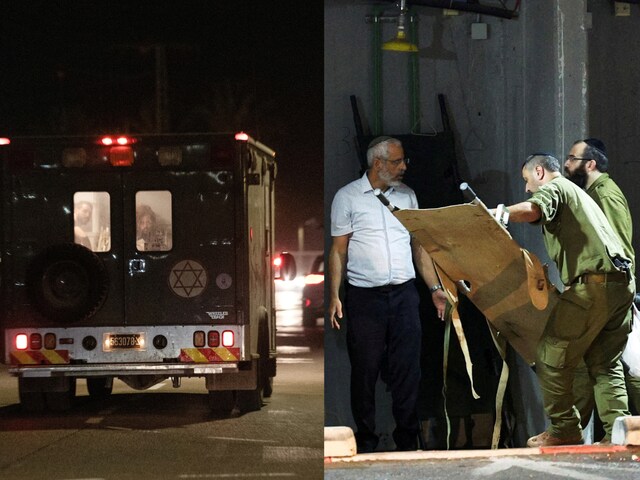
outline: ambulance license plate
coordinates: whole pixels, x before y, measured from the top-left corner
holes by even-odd
[[[124,349],[135,350],[145,350],[145,333],[105,333],[103,340],[103,350],[108,352],[109,351]]]

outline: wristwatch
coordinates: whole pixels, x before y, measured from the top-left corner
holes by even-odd
[[[438,284],[429,288],[429,292],[432,293],[440,289],[443,289],[442,285]]]

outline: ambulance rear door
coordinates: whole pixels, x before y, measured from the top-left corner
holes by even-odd
[[[123,204],[124,240],[123,245],[125,316],[125,325],[184,325],[222,323],[235,323],[236,273],[233,172],[221,170],[164,171],[130,171],[123,173]]]

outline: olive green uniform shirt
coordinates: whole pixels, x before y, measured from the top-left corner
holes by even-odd
[[[632,243],[632,221],[628,203],[624,195],[618,186],[610,177],[608,173],[602,173],[596,180],[586,191],[589,195],[597,203],[604,213],[609,222],[621,241],[624,249],[625,256],[630,259],[635,267],[635,255]]]
[[[568,179],[559,176],[539,188],[529,200],[541,209],[541,217],[536,223],[542,225],[546,250],[557,265],[562,282],[566,285],[572,284],[576,278],[585,273],[608,273],[618,271],[612,261],[616,256],[630,261],[624,254],[624,250],[619,239],[600,208],[590,196]]]
[[[586,191],[589,195],[598,204],[621,241],[626,256],[630,258],[635,267],[634,250],[632,244],[632,222],[627,200],[618,186],[607,173],[602,173]],[[581,364],[576,371],[573,390],[576,404],[581,416],[581,424],[583,428],[587,426],[591,418],[595,405],[594,388],[594,381],[589,377],[587,368],[585,364]],[[626,374],[627,391],[630,401],[633,397],[633,404],[640,408],[640,379],[636,379]]]

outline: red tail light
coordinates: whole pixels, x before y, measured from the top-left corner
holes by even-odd
[[[10,143],[10,139],[5,137],[0,137],[0,145],[9,145]]]
[[[211,347],[219,347],[220,343],[220,335],[218,331],[209,331],[208,334],[208,346]]]
[[[34,333],[30,335],[30,349],[33,350],[40,350],[42,347],[42,336],[38,333]]]
[[[127,146],[115,146],[110,149],[109,157],[111,165],[120,167],[124,167],[131,166],[134,161],[133,151],[131,147]]]

